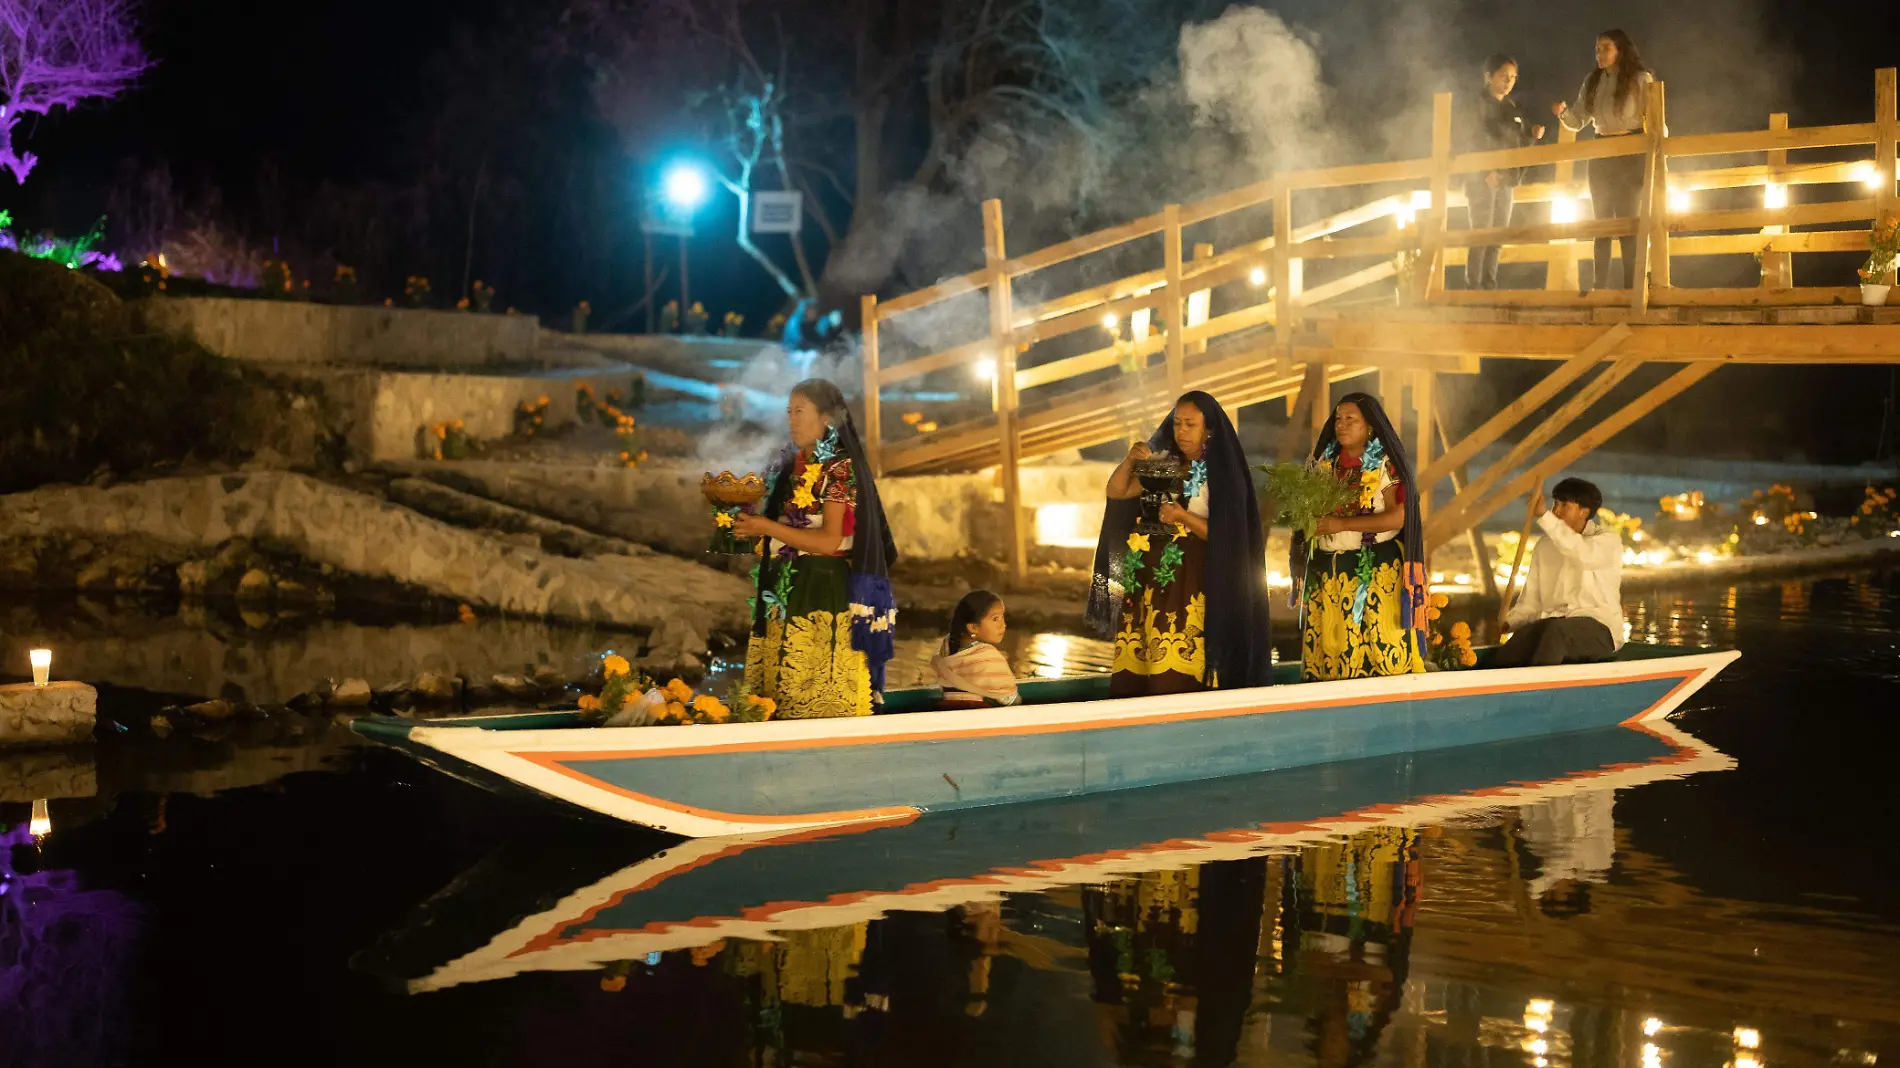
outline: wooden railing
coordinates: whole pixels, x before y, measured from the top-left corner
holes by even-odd
[[[1564,130],[1558,144],[1454,154],[1451,94],[1435,96],[1430,157],[1294,172],[1011,258],[1005,250],[1001,201],[983,203],[984,267],[889,300],[862,298],[866,440],[875,468],[897,471],[1000,465],[1006,504],[1020,517],[1016,469],[1023,458],[1122,437],[1139,420],[1151,420],[1164,398],[1219,380],[1237,405],[1295,395],[1316,366],[1327,380],[1380,370],[1475,371],[1475,366],[1422,366],[1418,357],[1374,349],[1336,349],[1301,337],[1307,310],[1399,277],[1399,301],[1424,305],[1580,306],[1626,305],[1634,317],[1667,306],[1827,304],[1859,298],[1853,285],[1794,288],[1789,263],[1794,254],[1865,250],[1871,221],[1895,214],[1896,72],[1877,71],[1873,122],[1790,129],[1780,114],[1764,130],[1668,136],[1664,85],[1653,85],[1639,136],[1577,141]],[[884,434],[881,390],[947,370],[970,376],[980,365],[993,367],[992,416],[893,443]],[[1463,205],[1453,177],[1502,169],[1554,166],[1554,179],[1517,188],[1516,204],[1548,204],[1550,221],[1488,229],[1452,229],[1451,208]],[[881,358],[880,328],[905,315],[981,291],[989,306],[987,335],[897,362]],[[1161,235],[1161,265],[1021,308],[1014,300],[1017,279],[1096,254],[1136,255],[1132,243]],[[1636,218],[1583,221],[1575,164],[1627,155],[1643,158],[1644,183]],[[1543,290],[1447,290],[1444,275],[1475,246],[1502,246],[1501,261],[1548,263]],[[1671,279],[1674,258],[1760,254],[1760,286],[1718,289],[1677,287]],[[1629,289],[1579,293],[1576,265],[1600,238],[1633,237],[1636,269]],[[1244,212],[1265,216],[1272,218],[1267,235],[1222,251],[1189,243],[1189,228]],[[1118,326],[1113,343],[1034,363],[1037,348],[1111,322]],[[1765,190],[1761,208],[1697,210],[1686,202],[1696,191],[1753,188]],[[1296,226],[1295,196],[1324,193],[1336,203],[1342,189],[1368,197],[1354,207]],[[1871,159],[1789,163],[1789,151],[1872,146]],[[1765,153],[1759,164],[1672,171],[1675,160]],[[1789,188],[1847,184],[1862,196],[1794,204]],[[1333,276],[1306,286],[1308,260]],[[1212,315],[1212,291],[1240,294]],[[1430,465],[1431,435],[1423,426],[1421,465]],[[1159,316],[1161,328],[1145,329],[1142,321]]]

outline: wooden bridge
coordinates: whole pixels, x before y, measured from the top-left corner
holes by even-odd
[[[1025,571],[1026,523],[1017,474],[1022,461],[1146,432],[1177,394],[1204,388],[1230,409],[1283,399],[1292,418],[1284,454],[1302,453],[1330,411],[1330,384],[1371,374],[1422,472],[1429,546],[1471,527],[1725,364],[1900,363],[1900,308],[1866,308],[1850,267],[1830,286],[1794,286],[1795,256],[1867,251],[1871,222],[1896,215],[1896,78],[1892,68],[1876,72],[1872,122],[1790,129],[1783,114],[1758,131],[1665,134],[1665,86],[1653,85],[1641,136],[1577,141],[1565,130],[1556,144],[1454,155],[1451,94],[1435,97],[1430,157],[1295,172],[1011,258],[1005,250],[1001,201],[983,203],[984,267],[891,300],[863,297],[865,422],[872,463],[886,474],[998,468],[1013,527],[1013,570]],[[1434,392],[1439,374],[1476,374],[1485,358],[1556,361],[1541,382],[1455,442],[1447,439]],[[879,391],[913,379],[951,374],[992,379],[992,411],[924,435],[890,423]],[[1549,220],[1497,229],[1453,229],[1452,208],[1463,206],[1455,175],[1554,165],[1554,180],[1518,187],[1516,201]],[[1581,221],[1587,193],[1576,165],[1628,154],[1643,157],[1645,182],[1637,218]],[[1546,263],[1544,289],[1471,291],[1446,288],[1446,273],[1473,247],[1495,245],[1504,263]],[[1578,264],[1603,237],[1633,237],[1638,271],[1630,289],[1578,292]],[[1671,267],[1698,257],[1759,257],[1759,284],[1738,289],[1676,286]],[[1646,362],[1680,365],[1665,379],[1559,444],[1559,437]],[[1469,460],[1563,396],[1491,469],[1464,478]],[[1696,210],[1696,192],[1760,190],[1758,206]],[[1019,297],[1106,272],[1121,276],[1031,303]],[[969,340],[926,352],[960,321]],[[1455,493],[1435,508],[1429,492],[1449,477]],[[1219,233],[1232,247],[1193,240]],[[1791,152],[1832,158],[1790,161]]]

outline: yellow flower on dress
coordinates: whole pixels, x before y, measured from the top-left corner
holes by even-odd
[[[1148,551],[1150,547],[1149,536],[1139,533],[1130,533],[1127,542],[1127,547],[1132,550],[1141,551]]]
[[[791,503],[795,508],[804,509],[812,507],[815,503],[814,495],[808,486],[800,485],[793,492],[791,496]]]
[[[734,517],[729,513],[723,511],[715,512],[715,522],[718,527],[725,528],[731,528],[734,523]],[[624,459],[626,454],[622,453]]]
[[[1188,533],[1188,529],[1185,523],[1177,523],[1174,526],[1175,532],[1175,536],[1180,537],[1185,537]]]
[[[615,654],[610,654],[604,658],[602,663],[604,676],[609,679],[630,673],[630,664],[625,658]]]

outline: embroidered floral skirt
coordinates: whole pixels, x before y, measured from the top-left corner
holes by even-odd
[[[1110,685],[1111,696],[1134,696],[1205,690],[1205,597],[1203,589],[1206,543],[1191,534],[1177,537],[1151,536],[1151,549],[1130,553],[1125,563],[1123,600]]]
[[[1396,538],[1365,550],[1317,551],[1308,566],[1304,595],[1304,626],[1302,636],[1303,678],[1308,681],[1325,681],[1424,672],[1416,631],[1405,628],[1401,622],[1403,549]],[[1363,586],[1364,602],[1358,604]]]
[[[745,679],[754,694],[776,701],[775,719],[823,718],[870,715],[873,710],[870,674],[865,654],[853,648],[848,562],[842,557],[799,556],[789,561],[769,563],[761,567],[760,596],[767,598],[763,634],[753,634],[747,648]]]

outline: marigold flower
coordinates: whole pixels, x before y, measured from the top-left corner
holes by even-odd
[[[1430,598],[1431,607],[1442,608],[1449,606],[1449,599],[1447,595],[1443,594],[1433,594]]]
[[[1464,622],[1458,622],[1453,624],[1451,631],[1451,635],[1454,639],[1467,640],[1471,637],[1471,633],[1469,625]]]
[[[609,679],[623,675],[630,674],[630,664],[625,658],[616,654],[609,654],[603,659],[602,664],[604,676]]]
[[[602,706],[599,698],[591,695],[582,695],[578,701],[578,707],[583,711],[593,711],[598,709]]]
[[[1460,664],[1465,667],[1471,667],[1475,666],[1477,659],[1475,652],[1469,649],[1465,649],[1461,654],[1459,660]]]
[[[680,678],[675,677],[666,684],[662,691],[669,697],[671,703],[685,705],[694,699],[694,690]]]
[[[715,512],[715,522],[718,527],[725,528],[731,528],[734,523],[734,518],[732,514],[724,511]],[[627,453],[622,453],[623,460],[627,457]]]

